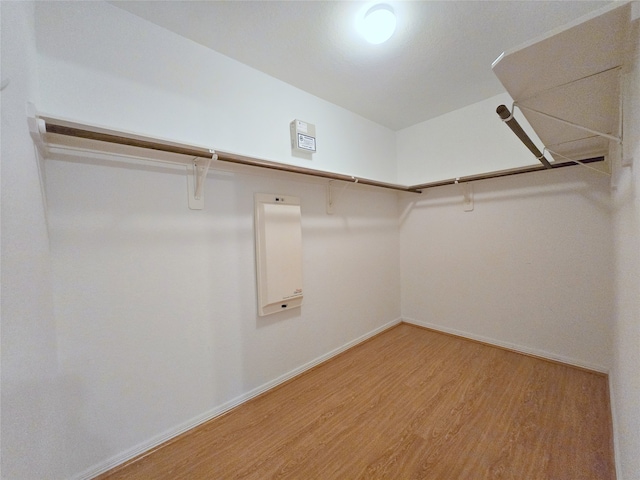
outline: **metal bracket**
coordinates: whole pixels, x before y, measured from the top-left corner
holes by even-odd
[[[463,196],[463,208],[465,212],[473,211],[474,207],[473,198],[473,189],[471,183],[467,182],[463,183],[459,183],[459,176],[455,181],[455,185],[460,185],[462,190]]]
[[[217,159],[217,155],[211,150],[212,158],[202,158],[198,157],[194,158],[193,163],[187,167],[188,195],[189,208],[193,210],[202,210],[204,207],[204,183],[212,161]]]
[[[47,151],[47,147],[42,137],[46,134],[46,126],[44,120],[37,117],[37,112],[34,105],[27,101],[27,119],[30,135],[39,153],[44,156],[45,152]]]
[[[604,175],[611,176],[611,173],[606,171],[595,168],[579,160],[573,159],[559,153],[551,150],[544,146],[544,152],[549,152],[552,156],[556,157],[560,157],[566,160],[568,160],[588,169]]]
[[[326,195],[327,203],[327,214],[331,215],[334,214],[334,207],[336,202],[342,195],[350,183],[345,183],[337,196],[333,191],[333,186],[334,180],[329,180],[327,187],[327,197]],[[358,183],[358,178],[352,177],[354,184]]]
[[[516,106],[522,110],[527,110],[559,122],[572,127],[615,141],[618,143],[622,143],[622,138],[617,136],[612,135],[589,128],[579,124],[574,123],[538,110],[521,104],[517,102],[514,102],[514,107]]]

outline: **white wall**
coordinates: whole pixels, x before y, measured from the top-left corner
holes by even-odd
[[[261,176],[241,172],[216,172],[208,177],[204,211],[188,211],[186,204],[186,183],[183,170],[150,166],[113,167],[108,161],[101,165],[49,159],[46,164],[59,367],[79,385],[74,400],[77,424],[89,435],[79,435],[73,448],[77,471],[108,459],[118,461],[207,416],[361,336],[399,318],[399,276],[396,195],[369,189],[346,190],[333,217],[325,213],[325,183],[307,182],[276,174]],[[255,192],[280,193],[301,197],[302,211],[304,307],[266,317],[257,317],[253,231],[253,197]]]
[[[418,201],[408,197],[403,201],[401,222],[402,314],[407,320],[510,347],[605,371],[611,366],[611,331],[608,323],[612,316],[612,246],[609,180],[605,175],[573,167],[562,170],[473,182],[475,209],[471,212],[462,211],[462,186],[442,187],[425,192]],[[399,182],[414,184],[535,164],[538,162],[496,114],[496,107],[503,103],[511,109],[512,100],[507,94],[502,94],[397,132]],[[517,118],[537,144],[541,145],[520,113],[516,111]]]
[[[37,41],[39,61],[42,95],[38,109],[45,112],[103,126],[140,133],[276,161],[387,181],[395,181],[396,173],[394,132],[177,35],[173,34],[116,7],[102,2],[40,2],[37,8]],[[311,160],[292,157],[290,145],[289,124],[294,117],[316,125],[317,151]]]
[[[340,196],[333,216],[326,215],[325,181],[281,173],[265,173],[237,166],[208,174],[203,212],[188,210],[185,168],[105,157],[51,155],[44,163],[47,209],[43,204],[34,149],[26,126],[25,103],[31,99],[41,111],[82,121],[323,169],[329,169],[389,181],[395,177],[393,132],[153,26],[110,5],[92,2],[46,3],[2,3],[2,77],[11,76],[11,84],[3,93],[2,196],[2,476],[11,479],[86,477],[95,474],[240,401],[400,319],[397,194],[361,186],[351,186]],[[300,196],[302,202],[305,300],[303,308],[263,318],[257,316],[253,237],[253,196],[256,191]],[[317,124],[319,150],[313,161],[290,157],[288,122],[297,117]]]
[[[59,477],[64,459],[66,436],[69,419],[59,408],[68,397],[63,391],[70,386],[57,367],[56,356],[56,329],[53,307],[47,230],[38,172],[38,164],[27,128],[25,106],[27,99],[37,99],[37,83],[35,73],[35,57],[33,4],[20,2],[0,2],[2,24],[1,79],[10,81],[1,94],[2,121],[1,170],[1,296],[2,407],[2,478],[44,478]],[[30,464],[31,457],[39,460]]]
[[[623,154],[625,158],[633,161],[632,167],[615,164],[613,197],[615,208],[613,219],[615,238],[615,315],[613,324],[614,334],[614,348],[613,365],[610,378],[618,470],[618,479],[623,480],[637,480],[640,470],[640,276],[640,88],[640,2],[634,2],[634,20],[631,38],[633,66],[624,76],[625,94],[624,143]]]
[[[41,2],[2,2],[2,78],[12,78],[2,97],[2,478],[64,478],[93,474],[238,401],[403,316],[415,322],[600,369],[611,368],[617,445],[623,480],[634,479],[640,448],[638,420],[638,246],[640,239],[637,168],[623,168],[616,177],[615,211],[612,216],[607,178],[578,167],[474,183],[475,211],[462,212],[460,187],[441,187],[417,196],[403,194],[399,207],[395,194],[352,185],[341,196],[333,216],[325,215],[325,181],[235,167],[208,174],[204,211],[188,211],[183,170],[140,161],[58,156],[45,162],[48,209],[44,210],[33,146],[27,132],[23,105],[30,99],[44,112],[111,127],[316,168],[395,182],[397,152],[400,183],[414,183],[533,163],[529,154],[495,115],[495,105],[509,101],[499,96],[396,134],[101,2]],[[256,316],[252,213],[254,191],[297,194],[302,200],[305,302],[303,309],[263,318]],[[319,149],[312,161],[291,156],[287,128],[293,117],[317,124]],[[638,93],[631,87],[625,145],[638,157]],[[453,118],[477,126],[452,143],[443,136]],[[637,66],[629,85],[637,85]]]
[[[504,93],[412,126],[397,132],[396,140],[397,144],[398,180],[401,184],[413,185],[446,179],[537,164],[537,160],[502,121],[495,111],[498,106],[504,103],[511,111],[513,102],[508,94]],[[542,144],[517,108],[514,116],[540,149]]]
[[[582,167],[570,167],[551,171],[473,182],[474,211],[463,212],[461,187],[454,185],[428,190],[418,200],[407,198],[403,201],[401,225],[402,316],[409,321],[604,371],[611,365],[612,271],[612,230],[609,200],[609,179]]]

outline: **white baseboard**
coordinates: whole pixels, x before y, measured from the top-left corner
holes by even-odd
[[[157,447],[163,443],[226,412],[271,389],[303,373],[341,353],[400,323],[403,319],[397,318],[317,358],[266,383],[181,424],[154,437],[105,461],[95,465],[73,477],[72,480],[88,480],[109,470],[145,452]]]
[[[609,387],[609,398],[611,415],[614,456],[614,462],[616,474],[616,478],[621,478],[622,472],[620,461],[621,457],[618,436],[618,431],[619,433],[615,397],[613,384],[615,373],[608,375]]]
[[[404,323],[420,326],[445,333],[481,342],[499,347],[534,356],[597,372],[607,374],[609,373],[609,368],[568,357],[551,353],[540,349],[524,346],[487,337],[434,324],[409,318],[402,318]]]

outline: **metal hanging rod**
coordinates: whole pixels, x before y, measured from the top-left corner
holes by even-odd
[[[205,148],[188,146],[135,135],[129,135],[125,136],[121,133],[99,128],[88,129],[86,126],[74,125],[70,122],[53,119],[48,117],[40,116],[39,118],[44,124],[39,128],[43,133],[63,135],[85,139],[149,149],[193,157],[198,157],[211,159],[216,154],[219,161],[257,167],[342,181],[414,193],[420,193],[420,191],[412,187],[330,172],[279,163],[216,150],[210,150]]]
[[[459,177],[438,181],[410,186],[417,190],[422,190],[435,187],[489,179],[510,176],[539,171],[547,170],[548,168],[543,165],[535,165],[528,167],[521,167],[472,175]],[[554,169],[578,165],[580,163],[585,164],[601,162],[606,159],[602,156],[581,160],[579,162],[573,161],[555,162],[550,165],[550,169]]]
[[[548,160],[544,156],[544,155],[536,146],[514,117],[512,112],[504,105],[499,105],[496,110],[496,111],[504,123],[506,123],[515,134],[543,165],[548,169],[552,167]]]
[[[43,134],[54,134],[166,152],[190,157],[189,162],[196,157],[244,165],[349,182],[413,193],[420,193],[424,189],[454,184],[528,173],[548,169],[552,169],[578,165],[578,162],[570,161],[549,163],[531,141],[523,130],[522,133],[535,150],[530,149],[543,165],[538,165],[484,173],[407,186],[384,182],[342,174],[284,164],[206,148],[187,145],[95,127],[90,127],[76,123],[45,116],[37,116],[38,130]],[[513,129],[514,122],[522,130],[505,106],[501,105],[497,110],[502,119]],[[581,163],[590,163],[604,161],[603,156],[582,160]]]
[[[143,137],[125,136],[73,127],[51,123],[45,120],[45,133],[49,133],[110,143],[160,151],[190,156],[190,157],[213,158],[214,151],[202,148],[182,146],[166,142],[160,142],[156,140],[144,139]]]
[[[374,180],[312,169],[263,160],[225,152],[216,151],[218,154],[218,159],[226,162],[252,166],[288,172],[295,173],[348,182],[361,184],[414,193],[422,193],[414,187],[382,182]]]

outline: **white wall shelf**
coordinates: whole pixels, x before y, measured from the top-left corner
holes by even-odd
[[[211,148],[178,143],[170,140],[145,136],[130,132],[115,130],[56,117],[49,115],[36,113],[35,108],[30,105],[28,119],[32,138],[44,155],[52,148],[57,148],[81,151],[96,151],[119,156],[140,157],[161,162],[183,164],[187,166],[191,177],[189,181],[190,205],[191,209],[200,209],[204,186],[204,179],[210,166],[216,161],[232,163],[342,181],[349,183],[359,184],[413,193],[421,193],[418,189],[408,186],[326,171],[306,168],[293,165],[254,158],[232,153],[217,151]]]
[[[621,143],[621,118],[620,77],[621,69],[625,62],[627,34],[631,16],[631,5],[615,3],[520,47],[502,54],[492,65],[494,72],[543,143],[547,150],[561,159],[580,159],[609,155],[611,143]]]
[[[170,140],[150,137],[124,131],[120,131],[37,113],[34,106],[29,105],[28,120],[33,140],[45,157],[54,149],[97,152],[119,156],[150,159],[155,161],[186,165],[188,182],[189,204],[191,209],[203,209],[204,181],[209,168],[214,168],[215,162],[225,162],[324,178],[355,184],[365,185],[412,193],[420,193],[424,189],[533,172],[545,169],[542,165],[521,167],[447,179],[415,185],[402,185],[320,170],[312,169],[215,150],[207,147],[182,144]],[[327,207],[328,213],[332,213],[335,199],[331,192],[332,181],[328,187]],[[551,168],[558,168],[578,165],[572,160],[554,162]],[[584,161],[583,163],[602,162],[605,157],[599,156]]]

